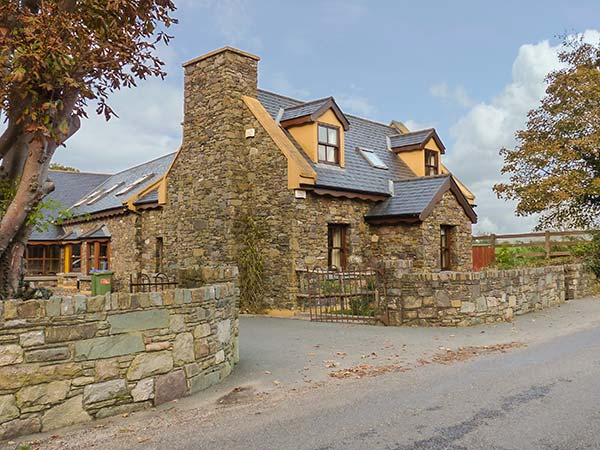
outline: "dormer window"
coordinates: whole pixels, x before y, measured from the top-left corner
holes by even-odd
[[[323,163],[332,164],[340,164],[339,128],[331,125],[318,124],[318,161]]]
[[[438,175],[439,171],[438,152],[430,150],[425,150],[425,176],[431,176]]]

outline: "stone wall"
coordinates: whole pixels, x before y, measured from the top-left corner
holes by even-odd
[[[565,281],[567,289],[567,299],[571,299],[582,298],[600,294],[600,285],[595,275],[586,269],[584,264],[571,264],[565,266]]]
[[[93,297],[78,295],[41,300],[0,302],[0,440],[23,434],[45,431],[76,423],[146,408],[204,389],[227,376],[238,359],[238,289],[231,279],[199,288],[135,294],[116,293]],[[233,271],[215,268],[207,271],[208,277],[219,278],[237,274]]]
[[[496,271],[470,272],[410,273],[405,270],[386,269],[386,300],[390,308],[390,322],[394,325],[420,325],[463,326],[509,320],[515,316],[562,303],[567,299],[581,297],[586,291],[569,289],[567,285],[574,285],[590,278],[580,266],[553,266],[537,268]],[[586,281],[586,290],[593,283]]]

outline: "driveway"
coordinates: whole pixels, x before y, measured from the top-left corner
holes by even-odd
[[[224,383],[192,397],[126,417],[110,418],[54,434],[31,436],[6,446],[12,450],[22,443],[30,443],[32,449],[76,449],[85,448],[136,449],[296,449],[378,448],[401,449],[493,449],[600,448],[600,390],[597,381],[600,377],[600,300],[589,299],[569,302],[562,307],[519,317],[514,322],[468,328],[392,328],[357,325],[313,323],[296,320],[253,317],[241,318],[241,361],[232,375]]]

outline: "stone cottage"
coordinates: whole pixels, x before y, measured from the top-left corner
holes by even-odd
[[[345,113],[332,97],[305,102],[258,89],[258,57],[228,46],[185,63],[185,96],[182,144],[178,152],[105,178],[70,205],[73,217],[54,230],[54,236],[35,236],[29,247],[55,245],[61,248],[58,267],[67,271],[109,267],[123,281],[132,272],[165,272],[175,275],[182,269],[236,263],[248,240],[244,224],[252,222],[259,230],[255,244],[263,259],[270,305],[291,306],[299,268],[360,266],[391,259],[411,260],[416,271],[471,270],[471,225],[476,222],[473,196],[442,163],[445,147],[434,129],[411,131],[397,120],[387,125]]]

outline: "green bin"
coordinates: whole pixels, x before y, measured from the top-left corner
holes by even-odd
[[[91,273],[91,284],[92,296],[103,295],[107,293],[112,291],[112,280],[113,272],[107,271],[95,271]]]

